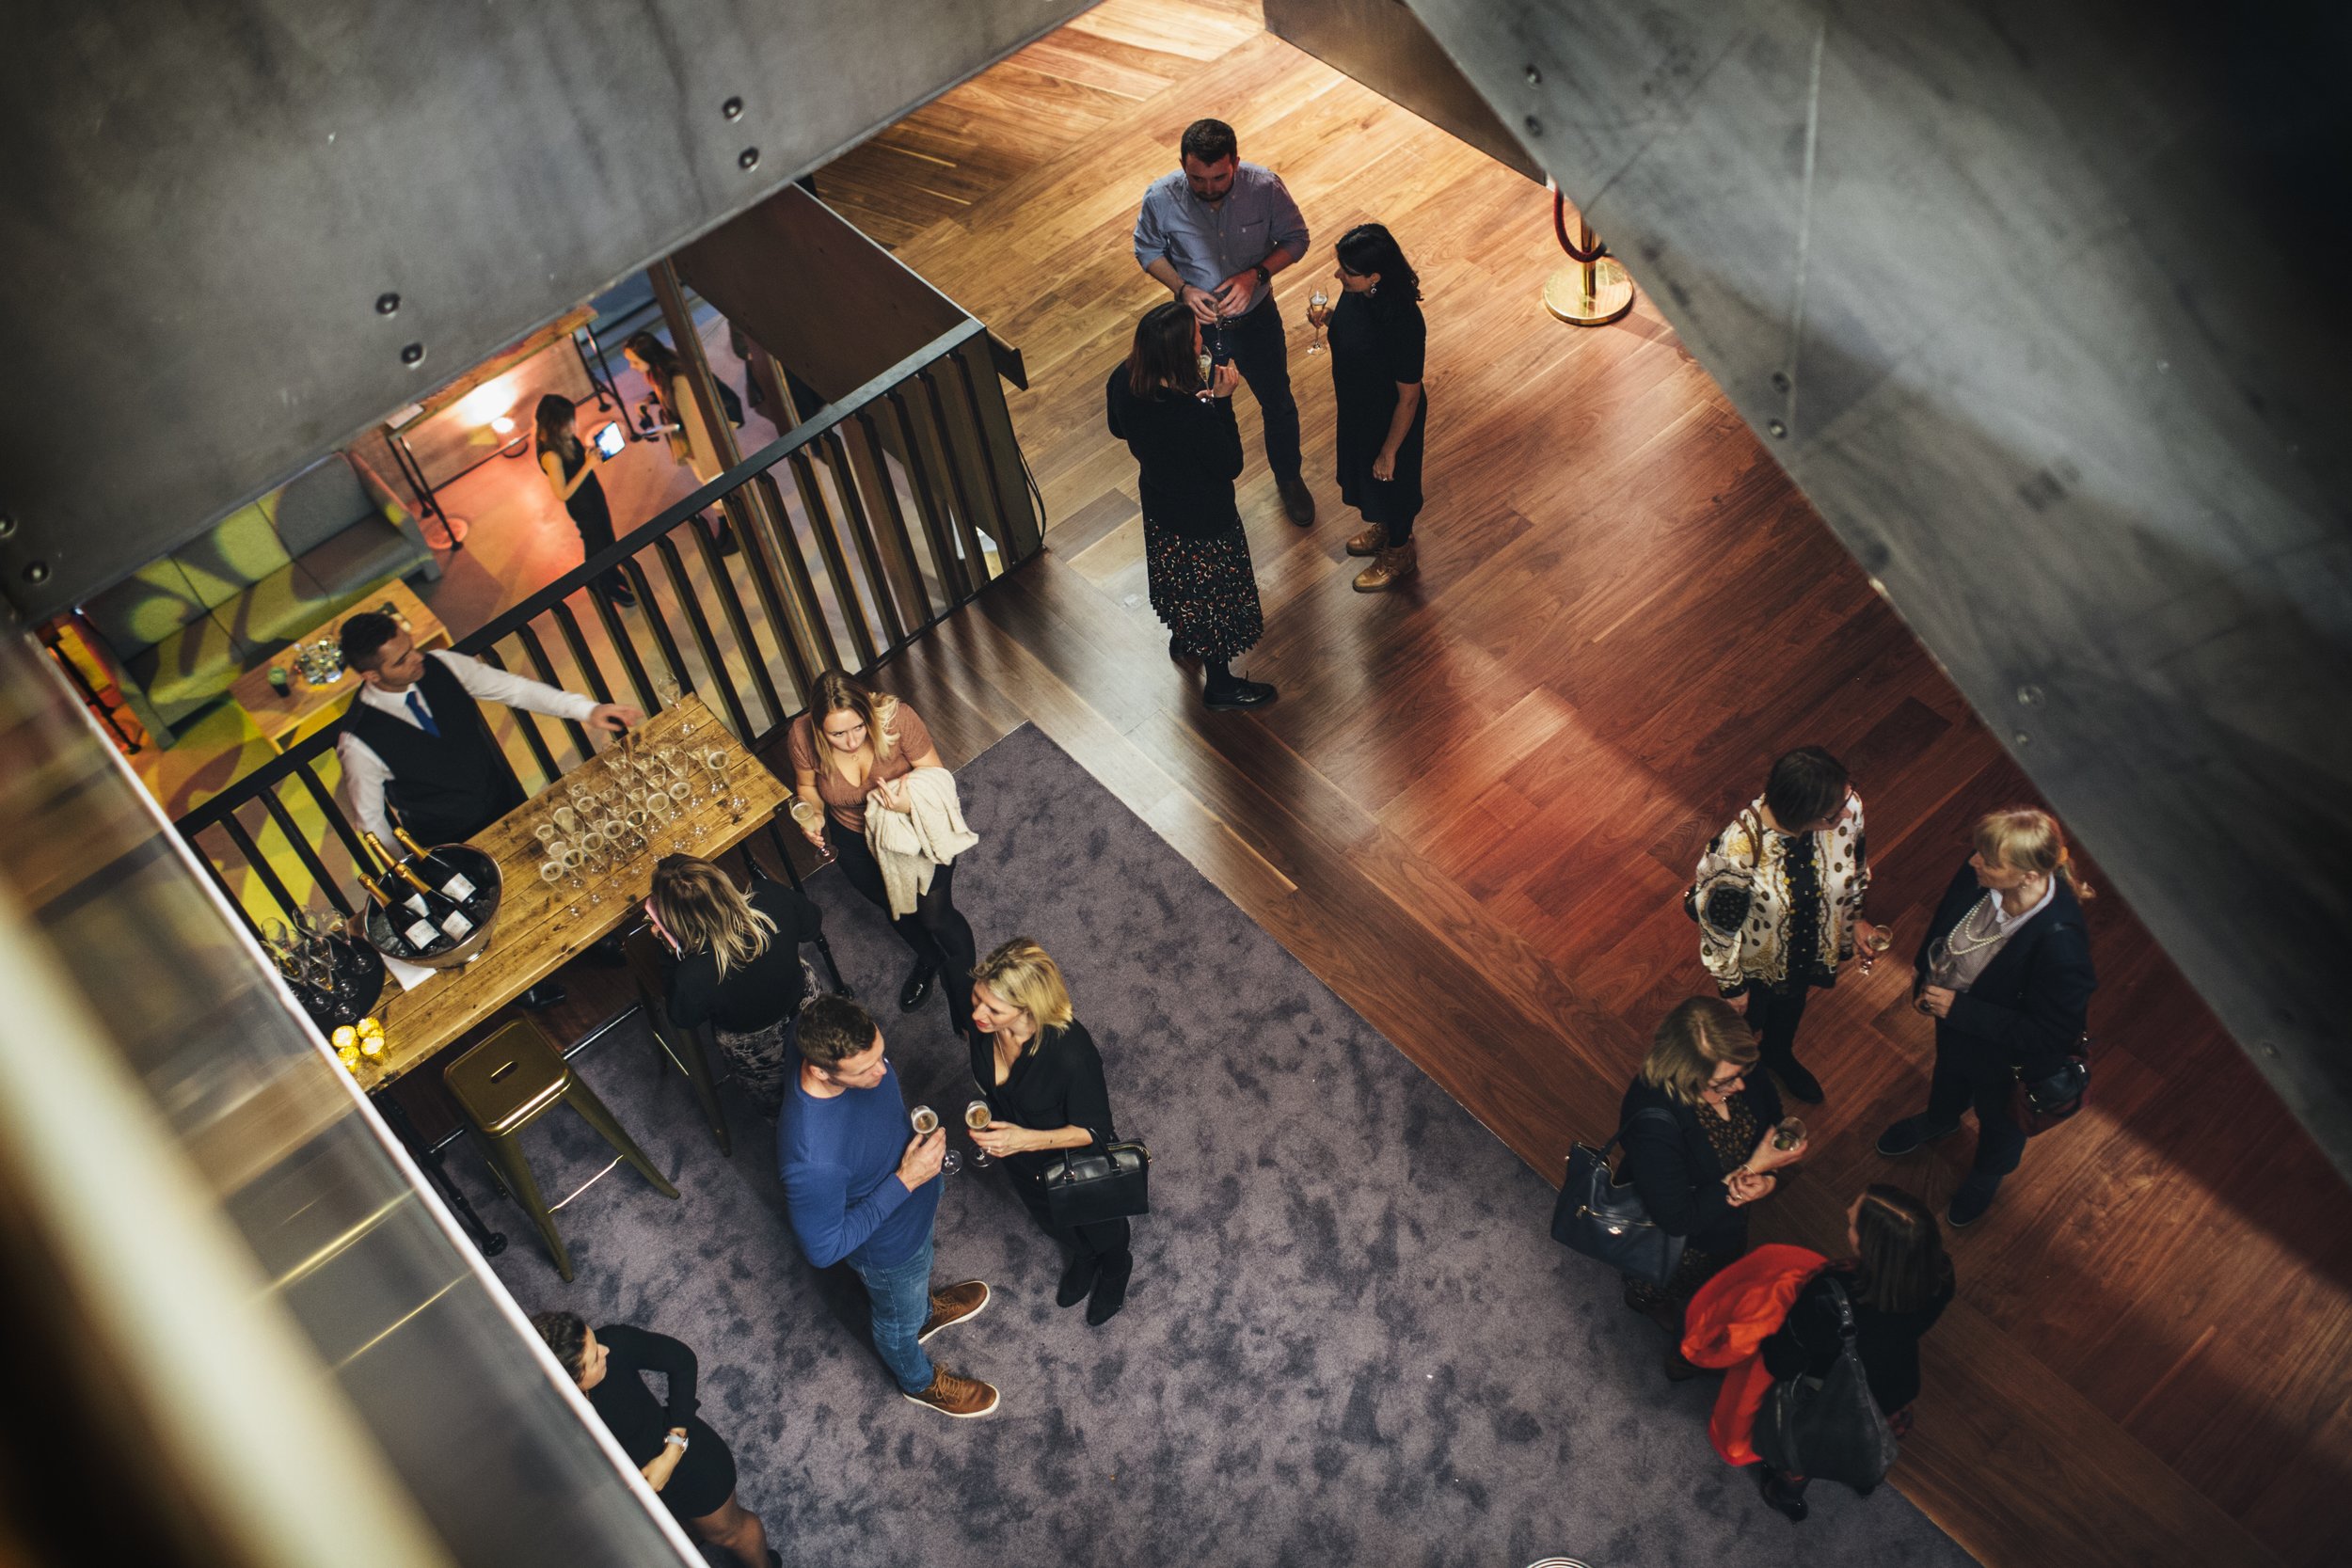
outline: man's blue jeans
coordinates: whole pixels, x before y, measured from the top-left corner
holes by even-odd
[[[903,1262],[882,1268],[852,1264],[866,1287],[871,1303],[871,1334],[875,1347],[904,1392],[917,1395],[930,1387],[933,1380],[933,1366],[917,1338],[930,1313],[930,1287],[933,1259],[933,1238],[928,1234],[918,1251]]]

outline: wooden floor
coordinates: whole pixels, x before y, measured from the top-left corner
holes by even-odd
[[[896,662],[886,683],[917,705],[955,762],[1027,719],[1055,737],[1517,1151],[1556,1181],[1571,1138],[1601,1138],[1659,1014],[1706,985],[1678,897],[1703,840],[1757,789],[1771,755],[1813,741],[1845,756],[1867,802],[1876,873],[1870,913],[1914,942],[1979,812],[2035,794],[1646,301],[1618,327],[1578,333],[1542,316],[1537,290],[1557,257],[1544,192],[1272,37],[1236,8],[1112,0],[819,172],[821,194],[1025,354],[1033,387],[1012,409],[1053,521],[1049,552]],[[2352,1237],[2343,1184],[2118,898],[2093,903],[2099,1080],[2094,1108],[2034,1147],[1992,1215],[1954,1240],[1963,1293],[1928,1346],[1927,1393],[1895,1482],[1985,1563],[2342,1562],[2352,1557]],[[1140,311],[1163,297],[1128,254],[1136,200],[1190,119],[1213,112],[1238,127],[1244,155],[1282,172],[1317,234],[1315,254],[1277,286],[1294,326],[1336,235],[1365,216],[1389,222],[1422,272],[1430,325],[1428,506],[1416,590],[1383,599],[1350,593],[1323,361],[1292,355],[1323,520],[1302,532],[1281,519],[1247,393],[1238,400],[1252,457],[1242,493],[1269,626],[1246,672],[1282,689],[1261,715],[1211,715],[1167,656],[1145,594],[1132,460],[1102,433],[1101,386]],[[1874,1179],[1948,1197],[1969,1141],[1892,1163],[1868,1147],[1882,1125],[1921,1105],[1930,1042],[1896,962],[1816,1000],[1804,1053],[1830,1088],[1810,1173],[1770,1205],[1760,1234],[1836,1246],[1846,1197]]]

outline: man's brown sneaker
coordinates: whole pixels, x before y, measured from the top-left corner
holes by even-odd
[[[918,1335],[918,1343],[924,1342],[944,1328],[977,1316],[991,1300],[991,1289],[983,1282],[968,1281],[947,1287],[930,1295],[930,1311],[925,1325]]]
[[[911,1402],[926,1405],[952,1418],[970,1418],[985,1416],[995,1410],[999,1402],[999,1391],[991,1385],[953,1374],[946,1369],[935,1365],[932,1384],[920,1394],[902,1394]]]

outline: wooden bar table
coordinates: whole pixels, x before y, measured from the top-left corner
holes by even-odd
[[[534,831],[564,802],[560,786],[580,783],[600,790],[615,781],[614,763],[623,751],[616,741],[469,842],[498,862],[503,892],[488,944],[463,968],[437,974],[409,991],[395,993],[391,981],[377,1012],[385,1030],[385,1054],[355,1069],[361,1087],[372,1096],[429,1060],[580,953],[634,918],[649,895],[653,866],[660,854],[684,853],[715,860],[769,825],[789,798],[789,788],[744,748],[692,693],[637,727],[633,748],[640,755],[673,745],[697,758],[715,747],[728,756],[727,790],[714,797],[698,760],[692,773],[703,799],[684,809],[669,825],[648,824],[653,846],[598,879],[583,874],[583,887],[546,883],[537,872],[543,857]]]

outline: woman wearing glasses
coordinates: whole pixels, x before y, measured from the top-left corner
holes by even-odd
[[[1739,1012],[1719,998],[1696,997],[1677,1005],[1657,1027],[1650,1050],[1621,1104],[1622,1164],[1618,1180],[1630,1180],[1651,1220],[1668,1234],[1684,1238],[1687,1244],[1675,1273],[1662,1286],[1628,1276],[1626,1305],[1657,1322],[1669,1335],[1664,1370],[1677,1380],[1699,1372],[1680,1353],[1684,1309],[1698,1286],[1747,1251],[1747,1206],[1772,1195],[1778,1182],[1773,1171],[1801,1158],[1808,1147],[1801,1137],[1786,1149],[1772,1147],[1783,1106],[1769,1078],[1757,1069],[1758,1046]]]
[[[836,669],[817,678],[808,711],[792,722],[787,740],[798,797],[824,813],[822,829],[803,831],[811,843],[831,852],[853,888],[888,916],[888,896],[882,871],[866,839],[866,797],[878,792],[893,809],[906,809],[906,777],[918,768],[945,768],[926,726],[912,707],[886,694],[867,689]],[[915,959],[899,996],[900,1009],[913,1012],[930,997],[943,973],[950,978],[948,1000],[954,1026],[962,1035],[966,986],[977,952],[972,928],[953,904],[954,863],[938,864],[914,912],[891,920]]]
[[[1877,931],[1859,917],[1869,879],[1862,803],[1839,760],[1820,747],[1804,747],[1775,760],[1763,793],[1708,845],[1685,900],[1686,911],[1701,926],[1701,959],[1725,997],[1745,996],[1747,1024],[1758,1034],[1762,1065],[1799,1101],[1819,1104],[1825,1097],[1818,1081],[1794,1056],[1794,1041],[1810,989],[1833,986],[1839,966]]]

